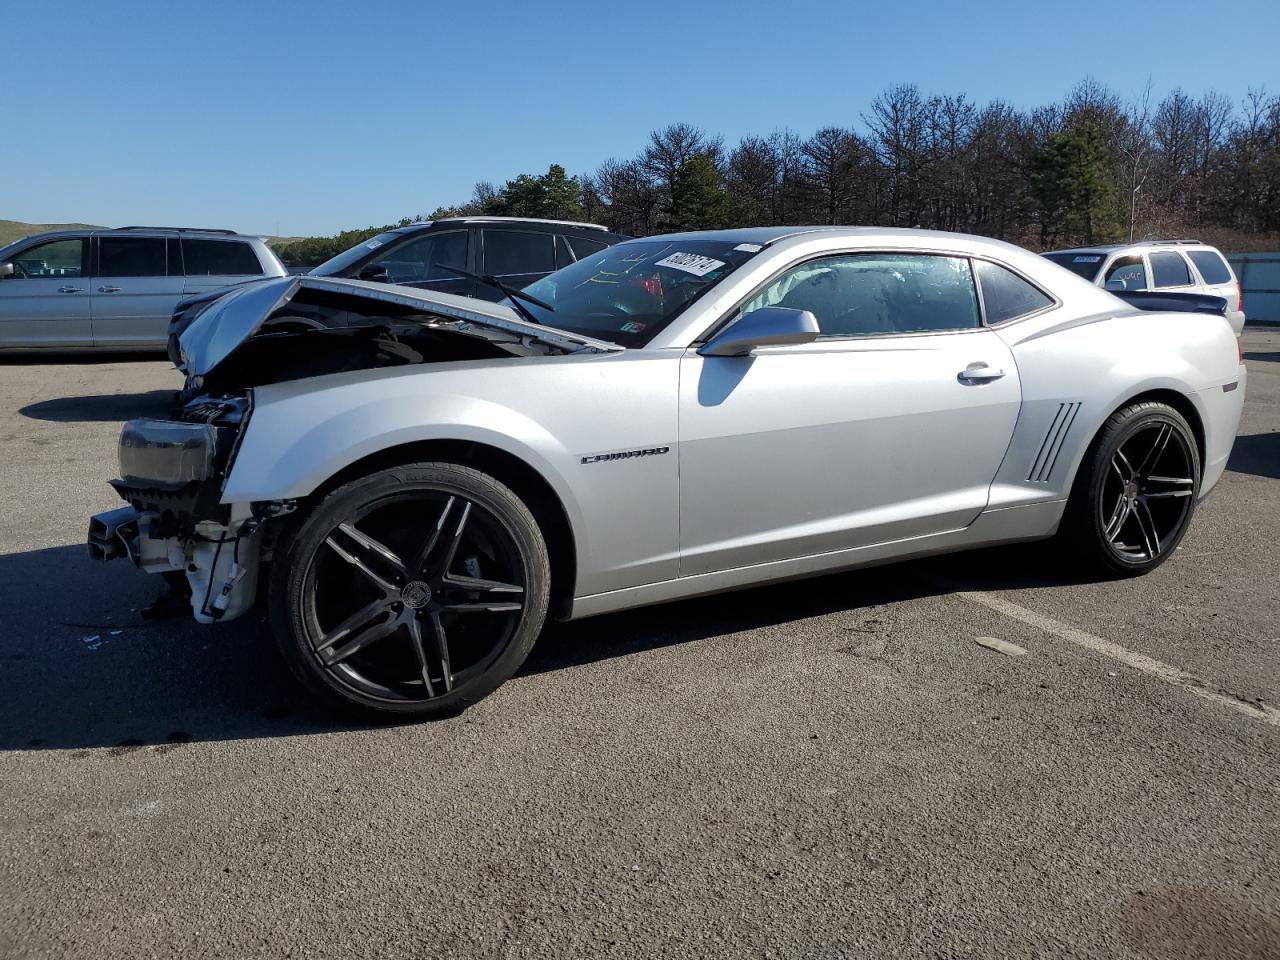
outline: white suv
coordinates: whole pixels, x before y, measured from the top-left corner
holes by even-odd
[[[42,349],[67,351],[165,349],[169,324],[175,305],[185,297],[267,277],[284,277],[287,271],[262,239],[228,231],[173,228],[127,227],[60,231],[29,236],[0,249],[0,352]]]
[[[1164,292],[1207,294],[1224,298],[1227,302],[1227,318],[1238,337],[1245,323],[1240,285],[1227,261],[1216,248],[1195,240],[1161,240],[1122,245],[1085,247],[1049,252],[1043,256],[1097,285],[1110,290],[1152,290]]]

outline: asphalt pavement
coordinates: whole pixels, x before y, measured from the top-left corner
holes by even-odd
[[[1174,556],[1151,576],[1122,582],[1081,581],[1065,573],[1043,547],[989,550],[646,609],[551,628],[517,678],[461,717],[416,726],[364,727],[326,717],[294,689],[255,618],[209,627],[139,618],[158,585],[125,563],[91,564],[82,545],[88,515],[119,505],[110,487],[120,421],[162,411],[178,376],[160,359],[0,362],[0,957],[774,957],[941,957],[1280,958],[1280,330],[1247,330],[1243,342],[1250,370],[1245,413],[1229,470]],[[1014,657],[978,644],[988,637],[1026,650]]]

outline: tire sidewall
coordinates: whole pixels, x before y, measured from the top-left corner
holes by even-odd
[[[295,522],[285,539],[282,558],[273,564],[270,597],[273,630],[278,646],[291,671],[306,689],[331,704],[366,717],[396,718],[454,714],[485,697],[513,675],[527,657],[543,626],[549,599],[549,562],[544,539],[529,509],[509,488],[483,472],[451,463],[421,463],[385,469],[357,479],[333,491],[313,510]],[[525,583],[524,609],[508,644],[485,672],[443,695],[424,702],[401,703],[373,698],[342,684],[320,665],[311,645],[310,600],[306,594],[309,572],[326,538],[341,521],[369,504],[417,490],[459,495],[479,505],[495,519],[515,544]]]

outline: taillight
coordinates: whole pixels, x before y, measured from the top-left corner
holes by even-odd
[[[1243,313],[1243,297],[1242,286],[1239,280],[1237,280],[1237,287],[1238,299],[1237,310]]]

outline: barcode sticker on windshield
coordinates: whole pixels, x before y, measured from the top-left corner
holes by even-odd
[[[370,240],[365,244],[366,248],[371,249],[376,249],[382,245],[382,241],[374,239],[376,240]]]
[[[703,276],[712,271],[725,265],[723,261],[699,255],[688,253],[674,253],[656,262],[654,266],[666,266],[699,276]]]
[[[1080,263],[1094,263],[1098,262],[1102,259],[1101,256],[1077,256],[1073,258],[1073,262]]]
[[[734,251],[739,251],[753,253],[758,252],[762,249],[762,245],[753,243],[740,243],[734,247]]]

